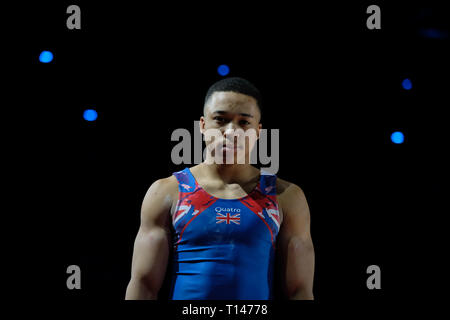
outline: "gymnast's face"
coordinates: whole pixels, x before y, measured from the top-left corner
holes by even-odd
[[[258,138],[262,127],[260,123],[261,114],[255,98],[240,93],[219,91],[212,94],[206,104],[204,110],[204,115],[200,119],[200,130],[207,138],[208,132],[216,137],[206,142],[207,148],[221,151],[224,157],[226,153],[234,153],[234,159],[245,155],[245,162],[248,163],[248,157]]]

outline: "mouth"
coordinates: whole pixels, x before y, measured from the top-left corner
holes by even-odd
[[[235,151],[239,149],[243,149],[243,147],[241,146],[230,144],[226,144],[222,145],[222,150],[226,151],[227,150],[235,150]]]

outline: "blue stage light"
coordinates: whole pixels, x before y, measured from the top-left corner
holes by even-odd
[[[88,109],[84,111],[83,116],[86,121],[94,121],[96,120],[98,115],[96,111],[92,109]]]
[[[400,144],[404,142],[404,134],[402,132],[396,131],[397,132],[392,133],[391,138],[392,142],[396,144]]]
[[[230,71],[228,66],[226,65],[220,65],[218,68],[218,73],[222,76],[226,76],[229,72]]]
[[[39,61],[43,63],[48,63],[52,61],[53,60],[53,56],[52,52],[48,51],[42,51],[39,57]]]
[[[447,32],[444,30],[433,28],[422,28],[419,30],[419,34],[422,36],[426,38],[435,39],[447,39],[448,37],[448,32]]]
[[[410,79],[404,79],[402,83],[403,88],[406,90],[410,90],[412,87],[412,83]]]

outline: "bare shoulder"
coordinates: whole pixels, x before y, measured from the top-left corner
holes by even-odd
[[[302,189],[297,185],[293,183],[283,179],[277,177],[276,185],[277,195],[279,197],[287,198],[294,197],[304,197],[304,193]]]
[[[277,178],[276,186],[277,198],[284,212],[286,213],[292,208],[297,208],[307,206],[307,201],[304,193],[301,187],[296,184],[280,178]]]
[[[143,220],[149,220],[162,225],[167,223],[174,200],[177,201],[178,193],[178,182],[174,176],[170,176],[168,177],[159,179],[153,182],[147,191],[143,200],[141,210],[141,216]]]
[[[166,201],[171,200],[172,196],[177,193],[178,189],[178,183],[175,177],[173,175],[168,177],[159,179],[153,182],[147,191],[144,201],[150,198],[156,198],[160,200],[162,197]]]

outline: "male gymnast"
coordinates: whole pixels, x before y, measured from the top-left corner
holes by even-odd
[[[237,143],[233,132],[245,132],[252,129],[259,138],[261,127],[261,96],[257,88],[245,79],[233,77],[220,80],[210,87],[205,98],[204,115],[200,117],[200,130],[204,135],[210,128],[220,132],[220,139],[206,141],[207,148],[215,150],[216,154],[234,154],[234,161],[211,161],[211,155],[202,163],[175,173],[169,177],[157,180],[149,188],[143,200],[141,211],[141,224],[135,240],[132,262],[131,278],[126,291],[126,300],[145,299],[156,300],[167,271],[171,275],[169,300],[274,300],[274,285],[280,286],[284,299],[301,300],[313,300],[313,284],[315,256],[310,230],[310,212],[304,193],[299,186],[256,168],[249,163],[249,155],[254,145]],[[237,163],[238,153],[246,155],[244,163]],[[276,262],[279,267],[278,274],[274,274]],[[172,249],[173,259],[168,259]]]

